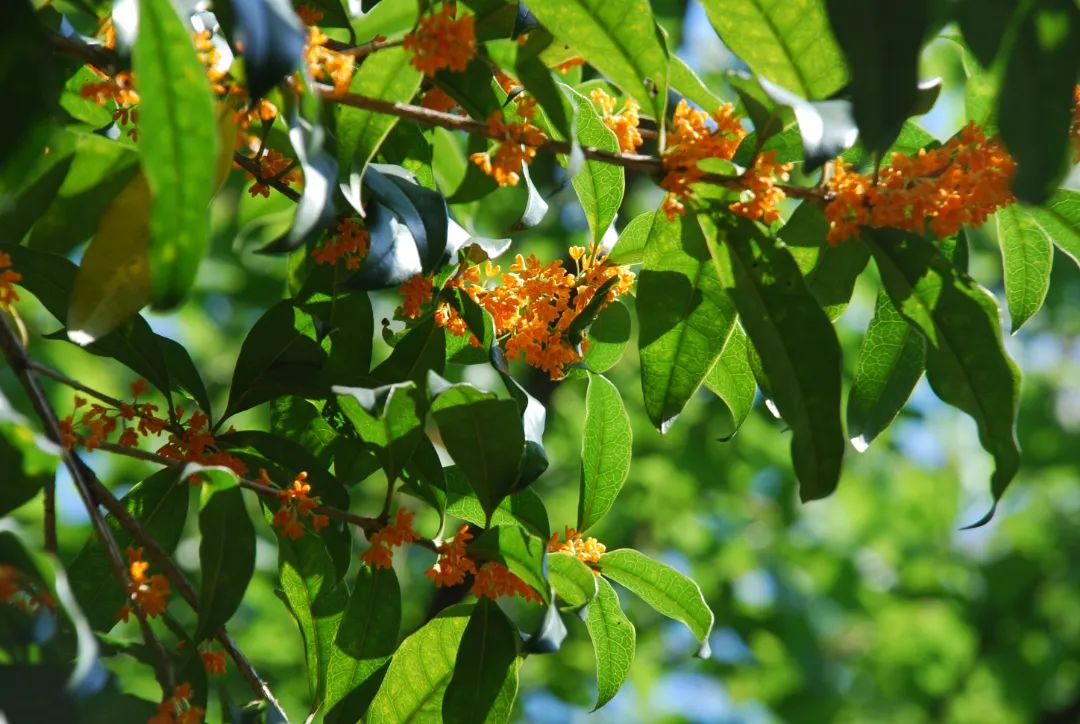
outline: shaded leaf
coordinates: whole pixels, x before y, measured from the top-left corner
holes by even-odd
[[[1058,189],[1042,207],[1022,207],[1027,213],[1053,241],[1056,247],[1080,265],[1080,191],[1069,189]]]
[[[481,597],[474,606],[457,651],[452,674],[443,698],[442,711],[444,721],[470,724],[488,720],[499,699],[499,695],[506,677],[515,671],[519,633],[495,602]]]
[[[757,393],[757,385],[749,357],[749,342],[741,326],[737,323],[733,328],[722,351],[704,381],[705,386],[722,400],[731,417],[730,431],[725,435],[730,436],[738,430],[751,411]]]
[[[288,0],[232,0],[229,4],[235,19],[235,30],[233,36],[233,49],[242,48],[244,65],[249,91],[255,100],[261,97],[300,64],[307,35],[303,26]]]
[[[602,309],[588,329],[588,346],[582,360],[589,370],[599,373],[607,371],[620,360],[629,341],[631,330],[631,317],[626,304],[618,298]]]
[[[203,480],[200,503],[199,522],[200,537],[199,554],[201,581],[199,604],[199,619],[195,637],[197,641],[211,638],[231,617],[241,603],[254,570],[255,558],[255,532],[245,506],[243,495],[235,475],[231,472],[207,469],[199,473]]]
[[[426,403],[414,382],[409,381],[377,388],[354,388],[338,387],[334,388],[340,408],[365,443],[374,446],[388,480],[392,483],[398,479],[424,434],[423,425]]]

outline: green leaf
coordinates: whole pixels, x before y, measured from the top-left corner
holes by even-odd
[[[334,387],[339,406],[364,442],[374,446],[388,480],[392,482],[398,479],[424,434],[423,423],[426,402],[414,382],[410,381],[372,389]]]
[[[528,488],[507,496],[492,513],[490,523],[495,526],[514,525],[521,526],[531,533],[545,540],[551,536],[546,509],[542,501],[532,489]],[[472,490],[466,478],[456,466],[443,468],[447,490],[446,513],[483,528],[487,522],[487,515]]]
[[[62,454],[61,448],[33,430],[27,419],[13,409],[4,395],[0,391],[0,465],[6,472],[6,482],[0,489],[0,516],[5,516],[33,498],[48,483],[53,480]]]
[[[327,718],[344,723],[359,721],[373,698],[382,677],[380,673],[396,648],[401,621],[401,592],[394,569],[374,569],[362,564],[357,570],[357,575],[353,590],[337,631],[328,669],[325,706],[328,712]]]
[[[826,0],[830,24],[845,53],[851,73],[851,90],[855,117],[863,144],[873,151],[884,151],[893,143],[907,117],[913,114],[917,104],[919,55],[931,21],[928,0],[916,0],[902,4],[866,2],[859,0]]]
[[[409,64],[412,54],[400,47],[385,48],[367,57],[353,76],[349,92],[388,102],[409,102],[419,89],[422,74]],[[338,104],[336,108],[337,115],[339,167],[343,173],[353,173],[362,177],[367,166],[398,120],[395,116]]]
[[[614,165],[586,159],[571,181],[580,201],[592,234],[592,239],[598,246],[613,222],[623,199],[625,176],[623,168]],[[576,109],[575,122],[576,138],[581,145],[615,153],[620,151],[619,143],[614,134],[605,124],[589,99],[568,87],[564,87],[564,91],[568,96]]]
[[[597,710],[613,698],[629,674],[635,651],[636,632],[633,625],[622,611],[617,594],[608,582],[602,578],[597,578],[597,596],[588,604],[585,621],[594,649],[597,672],[598,699],[592,711]]]
[[[998,239],[1002,255],[1005,293],[1012,325],[1011,331],[1015,334],[1024,323],[1040,309],[1048,291],[1053,260],[1053,240],[1033,216],[1028,213],[1020,203],[1014,203],[999,209],[996,215]]]
[[[984,67],[991,67],[1001,45],[1005,39],[1019,4],[1016,0],[960,0],[956,5],[955,14],[966,43],[973,54]]]
[[[749,343],[745,333],[740,325],[736,323],[721,353],[704,381],[705,386],[722,400],[731,415],[731,427],[726,436],[733,435],[741,426],[752,409],[757,390],[755,376],[749,362]]]
[[[1042,0],[1033,5],[1021,22],[1005,67],[997,105],[1000,135],[1009,152],[1017,160],[1017,170],[1012,182],[1012,190],[1021,201],[1034,204],[1043,203],[1049,198],[1071,166],[1068,136],[1072,113],[1072,95],[1080,69],[1080,8],[1072,0]]]
[[[463,384],[453,386],[436,397],[431,406],[431,411],[440,432],[444,446],[472,487],[485,512],[489,517],[505,496],[511,492],[518,479],[521,458],[525,445],[525,440],[520,409],[514,400],[496,398],[492,393],[484,393],[472,386]]]
[[[458,605],[445,610],[403,641],[392,658],[385,677],[368,711],[367,720],[373,722],[433,722],[441,720],[444,694],[454,670],[457,651],[470,618],[472,606]]]
[[[1015,433],[1020,377],[1019,371],[1004,349],[997,307],[991,294],[962,273],[929,241],[900,232],[877,230],[864,236],[874,256],[887,291],[898,311],[927,337],[927,376],[933,390],[945,402],[969,414],[977,423],[981,445],[996,459],[991,488],[995,499],[999,499],[1019,467],[1019,451]]]
[[[558,595],[571,606],[579,607],[591,602],[598,592],[598,576],[579,559],[575,556],[564,553],[550,553],[547,558],[548,573],[553,587]]]
[[[626,0],[620,3],[611,3],[604,0],[533,0],[527,7],[551,33],[571,46],[592,65],[606,75],[629,95],[646,107],[652,106],[656,118],[663,118],[667,100],[668,54],[664,43],[657,29],[647,0]]]
[[[846,309],[853,293],[855,282],[869,261],[869,253],[862,244],[829,244],[827,240],[828,223],[821,208],[809,203],[801,203],[778,233],[805,277],[806,284],[832,322],[838,319]]]
[[[43,21],[37,15],[38,4],[19,0],[7,6],[4,21],[0,27],[0,35],[5,51],[0,61],[0,77],[5,78],[5,97],[11,108],[18,110],[4,126],[5,141],[0,150],[0,166],[4,165],[25,141],[36,141],[34,151],[39,151],[48,134],[36,135],[46,125],[45,121],[54,112],[63,84],[63,77],[53,54],[50,36]]]
[[[651,421],[662,432],[666,432],[710,371],[722,350],[735,322],[735,307],[725,292],[709,255],[705,239],[692,211],[683,218],[670,222],[660,213],[656,214],[645,250],[643,266],[638,281],[639,344],[645,405]]]
[[[358,291],[350,293],[336,295],[333,299],[305,304],[305,308],[315,314],[327,329],[326,336],[331,343],[325,372],[327,380],[330,384],[362,386],[369,378],[374,330],[374,322],[370,300],[366,292]]]
[[[520,637],[517,630],[495,602],[486,598],[480,598],[474,607],[462,637],[455,660],[452,676],[446,688],[442,704],[443,722],[469,724],[488,720],[499,701],[500,691],[507,676],[516,672],[515,665]]]
[[[713,93],[686,63],[679,57],[672,55],[670,61],[669,81],[671,88],[682,94],[692,102],[708,112],[714,111],[723,105],[723,101]]]
[[[668,565],[653,560],[634,549],[619,549],[602,554],[598,565],[602,574],[624,586],[660,613],[687,625],[702,646],[701,657],[708,658],[708,638],[714,624],[714,616],[697,584],[692,580]]]
[[[658,217],[655,212],[646,212],[632,219],[622,231],[607,258],[609,262],[622,265],[641,263],[644,258],[644,251],[648,240],[655,226],[663,223],[662,217]]]
[[[840,351],[834,328],[809,291],[793,258],[783,245],[759,232],[753,224],[739,220],[734,227],[720,228],[718,219],[701,215],[699,219],[712,246],[718,273],[735,301],[743,326],[760,357],[776,407],[792,431],[792,457],[803,501],[821,498],[832,492],[838,482],[845,439],[840,419]]]
[[[823,0],[705,0],[703,4],[711,22],[724,43],[756,73],[809,99],[829,97],[846,83],[847,73],[842,54],[830,29]]]
[[[198,626],[194,637],[198,641],[213,637],[239,607],[254,570],[255,558],[255,531],[246,510],[244,499],[235,474],[230,471],[207,469],[198,473],[203,480],[200,502],[199,523],[200,535],[199,556],[201,577]]]
[[[149,250],[153,303],[166,309],[179,303],[195,280],[199,264],[207,249],[210,234],[208,207],[214,191],[218,138],[209,83],[202,62],[198,59],[188,26],[170,4],[149,0],[139,0],[139,30],[133,51],[133,70],[139,81],[139,147],[152,197]]]
[[[445,367],[446,355],[446,337],[444,328],[436,324],[432,315],[427,315],[416,324],[397,344],[389,356],[371,372],[371,376],[380,382],[391,383],[412,380],[418,382],[425,380],[429,370],[440,374]]]
[[[230,387],[228,404],[222,420],[273,398],[289,394],[316,397],[323,392],[320,375],[327,355],[313,338],[314,329],[311,317],[290,301],[284,300],[271,307],[255,324],[242,344]]]
[[[629,472],[632,450],[632,429],[619,391],[610,381],[600,375],[589,373],[585,405],[586,409],[581,453],[582,461],[581,484],[578,511],[578,530],[584,532],[593,526],[610,510]]]
[[[0,228],[5,228],[5,235],[14,242],[19,242],[47,211],[62,187],[73,164],[76,144],[81,135],[66,129],[56,130],[47,140],[50,150],[49,154],[41,154],[39,149],[33,148],[34,159],[20,165],[15,178],[7,183],[0,173]],[[32,137],[24,140],[24,148],[37,146]]]
[[[166,553],[171,553],[178,543],[187,518],[189,491],[190,485],[181,482],[175,470],[167,469],[158,472],[131,488],[121,501],[126,509]],[[116,623],[117,615],[126,598],[115,578],[105,552],[93,533],[90,538],[68,567],[72,588],[93,629],[99,631],[108,631]],[[121,553],[128,546],[137,544],[126,530],[111,515],[106,518]]]
[[[906,402],[925,369],[926,347],[925,338],[899,314],[886,294],[882,292],[878,297],[874,311],[859,351],[846,414],[849,435],[856,450],[863,451],[892,421]]]
[[[617,299],[605,307],[588,328],[588,347],[583,356],[583,361],[590,371],[599,373],[607,371],[620,360],[631,336],[631,315],[624,301]]]
[[[319,461],[321,467],[329,469],[338,435],[313,404],[299,397],[280,397],[273,401],[270,411],[270,431],[294,442],[302,447]]]
[[[517,525],[498,525],[487,529],[469,545],[470,555],[478,560],[489,560],[501,563],[536,591],[546,604],[550,602],[549,585],[544,574],[544,561],[546,542]]]
[[[345,584],[337,579],[333,563],[322,540],[309,534],[292,541],[278,534],[279,574],[283,599],[299,628],[304,644],[309,692],[313,699],[312,712],[321,707],[326,697],[329,667],[335,651],[335,640],[340,622],[348,601],[348,592]]]
[[[1080,191],[1069,189],[1058,189],[1042,207],[1023,207],[1029,216],[1033,218],[1059,249],[1080,265]]]

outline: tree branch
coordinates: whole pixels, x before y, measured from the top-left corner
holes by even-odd
[[[263,178],[260,164],[253,159],[243,155],[239,152],[234,152],[233,161],[244,170],[252,174],[252,175],[258,183],[271,187],[288,198],[295,202],[299,201],[301,197],[299,193],[277,178]]]

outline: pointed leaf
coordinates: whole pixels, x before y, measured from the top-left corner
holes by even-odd
[[[612,223],[622,202],[625,182],[623,169],[615,165],[587,160],[573,177],[572,183],[580,201],[592,234],[592,241],[599,245]],[[615,153],[620,151],[619,143],[614,134],[605,124],[589,99],[566,86],[565,91],[576,109],[575,128],[577,141],[584,147],[590,147]]]
[[[499,695],[506,677],[514,672],[519,636],[517,630],[495,602],[486,598],[480,598],[474,607],[462,637],[455,660],[453,672],[444,694],[442,706],[443,720],[449,723],[473,724],[474,722],[487,721],[499,702]]]
[[[288,0],[232,0],[229,4],[235,16],[235,31],[233,35],[233,48],[243,48],[244,70],[252,97],[257,99],[263,96],[275,85],[299,65],[307,36],[304,28]]]
[[[1005,294],[1012,323],[1012,332],[1016,333],[1023,324],[1041,308],[1049,288],[1053,256],[1053,243],[1050,237],[1033,216],[1029,214],[1021,204],[1015,203],[998,210],[996,216],[998,237],[1003,261]]]
[[[586,410],[582,443],[582,466],[577,529],[583,532],[595,525],[611,508],[629,472],[632,448],[632,431],[622,398],[615,386],[603,376],[589,373],[585,406]]]
[[[642,369],[642,384],[646,409],[654,425],[663,432],[667,430],[705,378],[721,352],[735,322],[735,309],[723,288],[711,261],[705,239],[692,211],[686,217],[669,222],[658,211],[645,249],[644,262],[638,282],[639,345]]]
[[[602,578],[597,578],[598,593],[586,609],[585,621],[594,649],[597,672],[598,699],[592,711],[600,708],[615,696],[629,674],[635,651],[636,632],[633,625],[627,618],[621,609],[618,597],[613,588]]]
[[[1041,228],[1044,233],[1051,238],[1056,247],[1080,265],[1080,191],[1069,189],[1059,189],[1042,207],[1023,207],[1026,212]]]
[[[597,593],[599,577],[577,557],[564,553],[550,553],[547,559],[549,577],[556,593],[568,604],[575,607],[583,606],[593,600]]]
[[[775,405],[792,430],[792,458],[803,501],[821,498],[832,492],[839,478],[844,439],[840,416],[840,349],[833,327],[808,290],[796,264],[784,246],[741,220],[732,227],[722,228],[717,217],[699,216],[711,243],[718,273],[736,303],[743,326],[760,357]]]
[[[363,441],[375,447],[388,480],[392,482],[398,479],[424,434],[423,425],[426,404],[414,382],[409,381],[372,389],[334,387],[339,406]]]
[[[255,531],[247,512],[241,489],[234,474],[220,470],[205,470],[199,474],[203,479],[201,494],[199,518],[200,539],[199,554],[201,577],[198,627],[194,637],[198,641],[213,637],[235,612],[241,603],[254,570],[255,558]]]
[[[731,427],[728,436],[734,434],[741,426],[752,409],[758,387],[749,361],[749,342],[741,326],[736,324],[716,362],[704,381],[705,386],[722,400],[731,415]]]

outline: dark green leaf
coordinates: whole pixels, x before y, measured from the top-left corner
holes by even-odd
[[[1005,38],[1018,5],[1017,0],[959,0],[956,4],[955,13],[966,43],[974,55],[983,66],[988,67],[992,65],[1001,44]]]
[[[398,479],[424,434],[423,425],[426,403],[420,391],[414,382],[408,381],[373,389],[334,387],[339,406],[364,442],[374,447],[389,481],[393,482]]]
[[[519,634],[513,625],[495,602],[486,598],[480,598],[474,607],[462,637],[455,660],[453,672],[444,694],[442,706],[443,722],[469,724],[488,720],[499,701],[499,695],[506,677],[515,672]]]
[[[840,350],[833,327],[808,290],[797,265],[784,246],[741,220],[733,227],[722,228],[718,219],[701,215],[700,219],[712,246],[718,273],[735,302],[744,328],[760,356],[775,405],[792,430],[792,457],[803,501],[820,498],[830,494],[838,482],[845,441],[840,418]]]
[[[692,211],[681,220],[667,221],[661,213],[656,214],[645,250],[643,267],[639,276],[637,306],[640,324],[639,341],[642,371],[642,384],[646,409],[654,425],[663,432],[667,430],[715,364],[735,321],[735,308],[726,294],[710,259],[705,239]]]
[[[198,473],[203,480],[199,516],[200,541],[199,552],[200,570],[202,575],[199,604],[199,620],[195,637],[197,641],[213,637],[235,612],[241,603],[254,570],[255,558],[255,531],[247,513],[242,492],[235,475],[230,472],[208,469]]]
[[[152,300],[156,306],[167,308],[179,303],[195,280],[196,272],[209,243],[209,217],[207,209],[214,192],[218,139],[210,89],[204,66],[197,56],[189,28],[169,3],[141,0],[139,4],[139,30],[133,53],[133,70],[139,81],[139,147],[152,196],[149,251]]]
[[[583,532],[595,525],[611,508],[629,472],[632,449],[632,429],[619,391],[610,381],[600,375],[589,373],[585,406],[586,410],[582,443],[582,466],[577,529]]]
[[[372,371],[371,376],[380,382],[391,383],[409,380],[420,382],[424,380],[429,371],[442,372],[445,366],[446,356],[446,337],[444,328],[436,324],[432,316],[428,315],[420,320],[397,344],[387,359]]]
[[[848,433],[856,450],[864,451],[874,438],[888,426],[904,405],[925,369],[926,345],[922,334],[906,322],[884,292],[878,296],[874,313],[860,347],[847,408]]]
[[[784,241],[803,274],[808,287],[830,319],[834,321],[844,312],[850,300],[857,279],[869,261],[869,253],[863,245],[857,243],[832,245],[827,242],[828,223],[821,208],[809,203],[802,203],[777,234]]]
[[[12,408],[4,395],[0,392],[0,465],[6,473],[6,482],[0,489],[0,516],[5,516],[33,498],[43,487],[53,479],[62,453],[59,447],[32,429],[26,419]]]
[[[594,649],[597,672],[598,698],[593,710],[599,709],[614,697],[628,676],[635,653],[636,632],[633,625],[622,611],[617,594],[604,578],[597,578],[598,592],[586,609],[585,621]]]
[[[528,488],[507,496],[491,515],[491,524],[496,526],[515,525],[522,526],[531,533],[545,540],[550,537],[550,529],[546,510],[543,503],[536,493]],[[447,513],[480,527],[485,525],[487,516],[471,488],[468,481],[455,465],[444,469],[448,502],[446,508]]]
[[[818,99],[830,96],[846,83],[847,73],[841,52],[830,30],[823,0],[706,0],[703,4],[711,22],[725,44],[749,66],[753,72],[797,93],[806,99]]]
[[[971,415],[978,427],[980,442],[996,459],[991,488],[995,499],[999,499],[1018,469],[1019,453],[1015,432],[1020,377],[1018,369],[1004,350],[997,306],[989,293],[962,273],[929,241],[899,232],[877,230],[866,235],[887,291],[898,311],[927,337],[927,376],[932,388],[941,399]]]
[[[54,112],[63,84],[63,78],[55,61],[56,57],[50,45],[48,32],[35,14],[35,3],[22,0],[7,3],[4,21],[0,26],[0,38],[6,51],[0,59],[0,76],[5,79],[5,97],[11,108],[16,110],[4,125],[4,142],[0,148],[0,168],[6,163],[23,141],[41,139],[35,150],[40,151],[48,133],[36,135],[45,128],[44,119]]]

